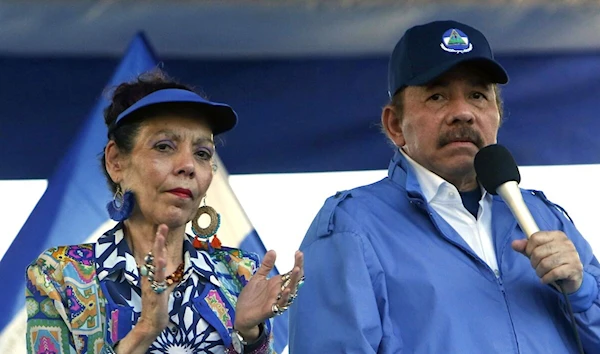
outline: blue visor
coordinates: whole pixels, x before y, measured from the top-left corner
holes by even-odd
[[[237,123],[237,115],[231,107],[225,104],[208,101],[194,92],[183,89],[163,89],[154,92],[144,97],[124,111],[118,116],[115,122],[115,127],[124,119],[143,108],[165,104],[182,103],[197,110],[200,115],[206,120],[211,128],[214,136],[215,135],[231,130]]]

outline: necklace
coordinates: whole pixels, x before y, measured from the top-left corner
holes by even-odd
[[[174,272],[166,277],[165,280],[166,284],[169,286],[173,284],[179,283],[183,279],[184,269],[184,263],[182,262]],[[138,268],[138,273],[141,274],[140,267],[136,267]]]
[[[184,269],[184,262],[182,262],[172,274],[168,275],[165,279],[167,286],[178,283],[183,279]],[[134,254],[134,248],[133,243],[129,244],[129,241],[127,241],[132,255]],[[138,272],[138,274],[141,274],[140,268],[141,267],[137,266]]]
[[[174,272],[170,275],[165,278],[165,280],[168,286],[179,283],[182,280],[184,272],[184,263],[182,262]]]

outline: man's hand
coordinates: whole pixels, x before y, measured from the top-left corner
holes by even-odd
[[[580,260],[579,255],[572,241],[562,231],[542,231],[534,233],[528,240],[516,240],[512,242],[512,248],[517,251],[527,256],[530,260],[532,266],[544,284],[550,284],[560,280],[562,281],[563,287],[567,294],[575,293],[581,286],[583,277],[583,266]]]

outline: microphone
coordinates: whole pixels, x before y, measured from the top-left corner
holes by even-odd
[[[488,193],[501,196],[508,206],[518,223],[521,229],[529,239],[533,233],[540,231],[540,230],[524,202],[521,192],[518,186],[520,179],[520,174],[518,168],[514,159],[510,152],[503,146],[498,144],[483,147],[476,155],[474,161],[474,166],[478,179]],[[564,288],[562,280],[551,283],[563,294],[570,318],[575,340],[579,353],[584,353],[582,343],[577,328],[570,301]]]
[[[518,168],[514,159],[510,152],[503,146],[498,144],[483,147],[476,155],[474,161],[474,166],[478,179],[489,194],[498,195],[505,201],[518,223],[522,230],[528,238],[534,233],[540,230],[524,202],[521,192],[518,186],[520,179],[520,174]]]

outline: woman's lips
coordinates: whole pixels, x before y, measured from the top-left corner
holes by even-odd
[[[167,191],[181,198],[188,198],[192,199],[193,197],[192,193],[190,190],[182,188],[177,188]]]

